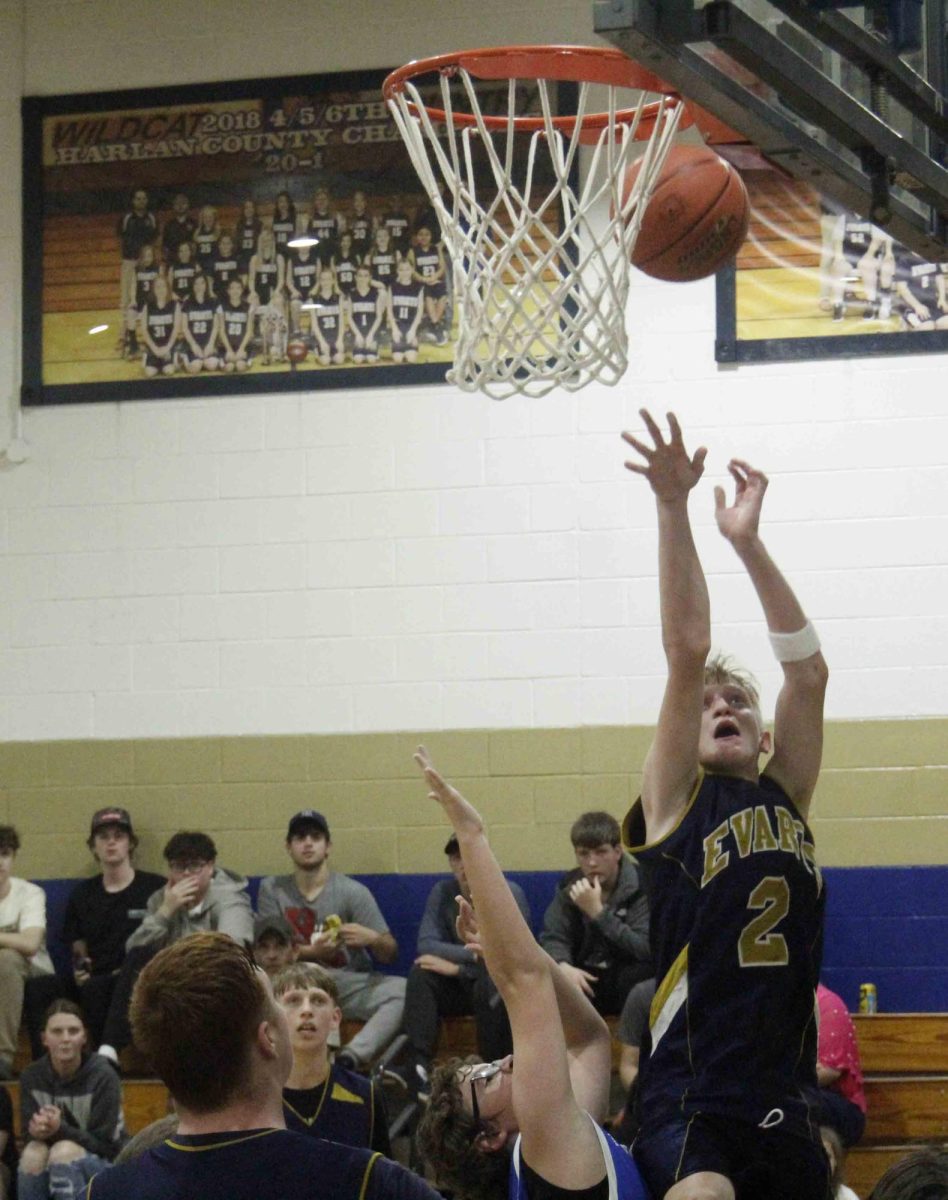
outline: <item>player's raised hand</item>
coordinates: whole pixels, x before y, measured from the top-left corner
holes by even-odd
[[[434,767],[424,746],[419,746],[413,757],[421,769],[429,789],[429,797],[441,804],[456,833],[460,836],[466,834],[475,834],[483,832],[483,821],[476,809],[452,786],[443,779]]]
[[[645,476],[659,500],[670,501],[684,499],[702,476],[707,452],[706,447],[700,447],[690,456],[684,445],[680,426],[674,413],[667,414],[670,436],[666,442],[658,425],[647,410],[641,409],[640,414],[653,443],[651,446],[628,432],[623,432],[622,438],[643,457],[644,463],[626,460],[625,465],[628,470]]]
[[[715,506],[715,517],[720,533],[733,544],[755,538],[758,533],[760,516],[763,500],[768,484],[767,477],[743,460],[733,459],[728,463],[728,469],[735,482],[735,497],[732,505],[727,505],[724,487],[716,486],[714,490]]]

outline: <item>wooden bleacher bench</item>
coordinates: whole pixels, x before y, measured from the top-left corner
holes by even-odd
[[[863,1141],[849,1153],[846,1166],[847,1182],[860,1197],[867,1198],[878,1179],[890,1165],[921,1145],[948,1142],[948,1014],[857,1014],[854,1019],[864,1075],[867,1106],[867,1124]]]
[[[470,1016],[445,1017],[442,1021],[437,1053],[437,1059],[443,1060],[456,1056],[463,1057],[477,1053],[475,1020]],[[615,1031],[619,1020],[618,1016],[609,1016],[605,1019],[612,1035],[612,1070],[617,1072],[622,1045],[616,1040]],[[344,1030],[348,1023],[344,1022]]]
[[[751,221],[747,239],[738,253],[737,265],[740,270],[782,267],[814,268],[819,266],[821,235],[819,199],[817,194],[810,185],[802,181],[787,178],[774,172],[748,172],[745,177],[752,203]]]

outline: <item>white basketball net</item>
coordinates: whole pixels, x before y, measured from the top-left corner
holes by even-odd
[[[410,80],[388,103],[439,220],[453,266],[454,294],[458,309],[458,339],[448,380],[467,391],[479,390],[498,400],[518,393],[538,397],[558,387],[574,391],[594,381],[613,386],[627,369],[626,305],[631,255],[643,213],[684,109],[680,98],[662,95],[653,129],[643,139],[645,92],[630,106],[628,90],[605,84],[608,120],[590,149],[588,167],[578,189],[572,186],[591,84],[580,83],[575,129],[568,137],[555,129],[548,80],[535,79],[545,128],[530,135],[524,183],[513,181],[517,79],[509,80],[507,114],[503,129],[491,131],[484,121],[472,77],[460,66],[451,75],[463,83],[475,125],[458,129],[453,122],[450,79],[442,72],[440,82],[446,125],[434,124],[415,85]],[[634,186],[623,200],[621,191],[626,169],[641,153],[643,161]],[[492,179],[475,178],[474,145],[485,148]],[[453,198],[451,209],[445,205],[437,172],[444,179]]]

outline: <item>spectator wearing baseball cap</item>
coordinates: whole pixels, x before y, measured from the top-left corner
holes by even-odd
[[[285,845],[294,868],[291,874],[266,877],[261,883],[257,904],[261,916],[283,916],[295,930],[299,943],[299,959],[325,966],[334,980],[344,1018],[365,1021],[365,1025],[339,1054],[338,1060],[347,1067],[358,1068],[371,1062],[397,1034],[401,1022],[406,979],[374,970],[375,963],[390,964],[398,957],[398,945],[369,889],[347,876],[330,870],[329,862],[332,846],[328,822],[321,812],[305,808],[289,820]]]
[[[48,976],[28,981],[25,1006],[34,1059],[44,1054],[41,1036],[47,1008],[54,999],[67,998],[81,1004],[91,1049],[99,1045],[117,976],[126,956],[126,941],[136,931],[145,914],[148,898],[165,883],[161,875],[137,869],[132,862],[138,842],[129,812],[123,807],[109,806],[96,811],[91,820],[87,845],[100,868],[100,873],[76,885],[69,896],[62,931],[62,940],[71,947],[72,977]]]
[[[279,915],[259,916],[254,923],[253,951],[255,962],[271,979],[282,970],[296,962],[299,954],[299,943],[294,929],[284,917]]]

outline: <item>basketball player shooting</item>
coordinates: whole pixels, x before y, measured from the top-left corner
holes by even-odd
[[[736,495],[729,506],[723,488],[715,488],[715,516],[719,532],[731,543],[756,590],[784,676],[776,707],[772,757],[761,775],[759,757],[771,750],[771,734],[763,728],[753,679],[722,660],[707,661],[710,648],[710,599],[689,523],[688,499],[703,474],[706,449],[688,454],[675,415],[668,414],[668,437],[646,411],[641,412],[651,443],[627,432],[622,436],[639,457],[625,466],[649,481],[657,504],[662,637],[669,671],[654,740],[645,761],[641,796],[626,818],[623,839],[645,869],[651,901],[651,937],[658,987],[650,1015],[651,1051],[642,1071],[642,1125],[633,1153],[656,1200],[827,1200],[828,1163],[800,1089],[815,1081],[816,1043],[814,1000],[820,966],[824,893],[806,817],[820,767],[826,667],[814,629],[760,538],[759,521],[768,479],[744,461],[730,460]]]

